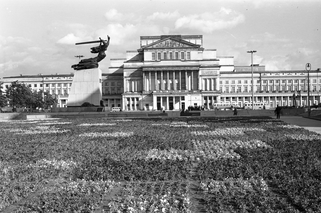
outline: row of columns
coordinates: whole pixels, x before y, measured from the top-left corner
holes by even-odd
[[[199,81],[198,71],[152,71],[154,72],[148,71],[144,71],[143,74],[143,91],[162,90],[202,90],[201,85]],[[204,79],[204,85],[209,88],[203,90],[217,90],[217,79]],[[185,81],[185,85],[182,84],[183,80]],[[170,78],[170,72],[172,76]]]

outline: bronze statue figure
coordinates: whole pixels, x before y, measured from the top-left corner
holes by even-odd
[[[110,38],[111,37],[107,36],[108,40],[107,41],[102,39],[99,37],[100,40],[87,42],[76,43],[76,45],[94,43],[98,43],[99,41],[99,46],[91,48],[91,53],[98,53],[98,55],[97,56],[93,58],[83,59],[77,64],[75,64],[71,66],[74,70],[78,70],[87,69],[96,68],[100,65],[97,64],[106,57],[106,53],[105,52],[107,49],[109,45]]]

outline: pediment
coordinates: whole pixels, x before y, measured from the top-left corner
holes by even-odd
[[[144,49],[157,48],[199,48],[200,46],[201,45],[197,45],[190,42],[184,41],[186,40],[170,38],[165,38],[167,39],[163,39],[150,44],[144,47]]]

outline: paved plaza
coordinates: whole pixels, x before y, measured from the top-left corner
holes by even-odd
[[[281,116],[281,120],[287,123],[303,127],[308,130],[313,131],[319,134],[321,134],[321,121],[319,120],[312,119],[306,118],[299,116]]]

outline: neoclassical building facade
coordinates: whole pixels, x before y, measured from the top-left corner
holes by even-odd
[[[163,35],[159,36],[141,36],[137,51],[127,51],[125,58],[111,58],[109,70],[102,70],[102,97],[106,107],[120,107],[125,111],[148,110],[179,110],[186,109],[190,106],[201,106],[207,109],[213,109],[215,104],[222,103],[238,105],[242,107],[246,103],[252,102],[252,96],[255,102],[260,102],[269,107],[282,106],[306,106],[308,98],[308,73],[304,69],[305,62],[302,70],[270,71],[265,70],[265,66],[253,65],[251,70],[250,62],[244,62],[247,66],[234,66],[234,56],[217,56],[217,49],[207,49],[203,47],[203,35]],[[58,97],[58,108],[67,106],[69,92],[72,84],[73,74],[54,74],[52,75],[25,75],[5,77],[1,80],[5,89],[15,80],[29,85],[33,90],[45,90]],[[320,69],[309,71],[310,94],[310,105],[321,103]]]

